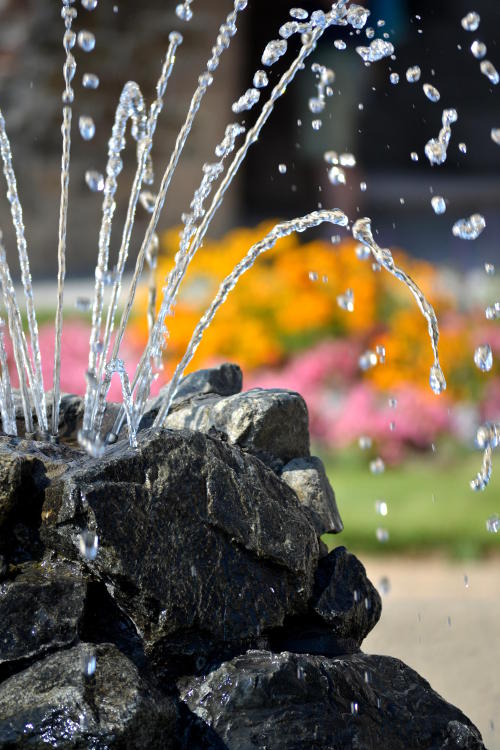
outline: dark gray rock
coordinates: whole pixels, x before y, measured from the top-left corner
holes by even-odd
[[[79,622],[82,616],[86,590],[86,585],[83,579],[78,565],[63,564],[46,561],[40,564],[28,563],[22,566],[20,574],[13,580],[7,580],[0,584],[0,664],[39,656],[48,650],[52,650],[70,645],[77,640]]]
[[[191,373],[182,378],[180,382],[174,397],[174,403],[184,401],[198,395],[209,394],[216,394],[224,397],[233,395],[241,392],[243,380],[241,368],[237,364],[225,363],[217,367],[199,370]],[[166,388],[162,388],[157,399],[161,401]]]
[[[309,452],[308,414],[306,404],[300,395],[292,391],[277,389],[266,390],[258,388],[224,398],[209,394],[195,399],[172,410],[166,421],[166,426],[175,429],[184,428],[204,432],[214,429],[225,434],[229,442],[257,455],[261,453],[275,456],[285,463],[296,457],[307,456]]]
[[[78,554],[78,536],[85,527],[94,530],[99,536],[99,555],[88,565],[90,571],[106,583],[113,597],[135,623],[150,650],[158,641],[175,642],[180,652],[187,636],[203,654],[203,643],[232,643],[258,636],[264,629],[281,626],[286,616],[304,612],[311,593],[318,556],[318,540],[294,493],[258,460],[218,440],[196,433],[165,431],[160,434],[145,434],[136,451],[121,441],[99,460],[90,460],[70,471],[47,489],[41,532],[43,543],[60,554],[75,558]]]
[[[323,463],[318,457],[309,457],[295,458],[284,466],[280,475],[282,480],[294,490],[305,509],[318,535],[326,533],[340,533],[343,529],[343,524],[337,506],[334,492],[327,477]]]
[[[181,698],[192,713],[184,738],[183,750],[194,748],[236,750],[300,750],[346,748],[365,750],[408,750],[413,747],[422,750],[485,750],[479,732],[460,711],[444,701],[417,673],[396,659],[359,653],[335,658],[285,653],[275,654],[265,651],[251,651],[226,662],[205,677],[184,678],[179,684]]]
[[[53,747],[59,750],[107,750],[114,747],[123,750],[168,750],[173,747],[177,714],[173,701],[164,697],[138,673],[137,668],[111,644],[94,646],[82,644],[74,648],[50,655],[23,671],[5,680],[0,686],[0,748],[31,750]],[[92,678],[83,675],[84,657],[89,653],[96,653],[97,668]]]

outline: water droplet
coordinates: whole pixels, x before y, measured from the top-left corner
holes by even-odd
[[[492,128],[491,131],[491,138],[495,144],[500,145],[500,128]]]
[[[322,120],[320,119],[316,119],[311,122],[313,130],[317,131],[321,128],[322,124]]]
[[[399,83],[400,77],[398,73],[396,72],[392,72],[394,73],[391,73],[389,78],[391,84],[395,85]]]
[[[93,676],[96,670],[96,657],[94,653],[89,651],[87,651],[82,654],[81,668],[84,675],[86,678]]]
[[[447,620],[448,626],[451,627],[452,623],[450,615],[449,617],[448,615]]]
[[[348,6],[346,17],[347,23],[351,25],[354,29],[362,29],[365,25],[368,18],[370,14],[370,11],[363,7],[357,4],[352,3]]]
[[[419,159],[418,154],[417,152],[411,152],[410,157],[411,155],[411,160],[415,162],[418,162]]]
[[[429,381],[432,391],[437,395],[441,394],[446,388],[446,381],[443,373],[440,366],[435,364],[431,367]]]
[[[352,168],[356,166],[356,159],[354,155],[350,153],[341,153],[339,159],[340,165],[343,167]]]
[[[464,574],[464,584],[466,588],[469,588],[469,578],[467,574]]]
[[[232,104],[232,111],[235,113],[240,113],[252,109],[258,102],[260,98],[260,91],[254,88],[249,88],[238,100],[238,101]]]
[[[485,262],[484,267],[486,274],[491,275],[493,275],[495,272],[495,268],[494,264],[486,263]]]
[[[84,297],[77,297],[75,304],[76,309],[82,312],[85,312],[91,309],[91,302],[90,298]]]
[[[395,409],[397,406],[397,399],[395,398],[389,398],[388,401],[389,407],[393,409]]]
[[[81,4],[85,9],[90,11],[94,10],[97,6],[97,0],[81,0]]]
[[[375,508],[377,513],[382,516],[387,516],[388,511],[388,507],[386,502],[382,500],[377,500],[375,503]]]
[[[270,66],[277,62],[279,58],[286,54],[287,48],[287,44],[286,40],[281,39],[279,40],[273,40],[265,47],[261,60],[263,65]]]
[[[493,306],[488,306],[485,310],[485,317],[489,320],[493,320],[500,319],[500,302],[496,302]]]
[[[408,68],[406,72],[406,78],[409,83],[414,83],[419,81],[421,76],[421,68],[417,65]]]
[[[494,514],[488,518],[486,522],[486,528],[489,533],[493,533],[497,534],[500,530],[500,518],[498,514]]]
[[[324,153],[324,159],[328,164],[337,165],[338,165],[339,161],[338,155],[336,151],[330,150]]]
[[[82,84],[84,88],[93,89],[98,89],[100,81],[98,76],[94,74],[89,73],[85,73],[82,80]]]
[[[302,8],[291,8],[289,11],[289,15],[293,18],[297,20],[306,20],[308,17],[308,12]]]
[[[82,556],[89,560],[93,560],[97,557],[98,551],[98,537],[93,531],[85,530],[78,536],[79,549]]]
[[[337,304],[340,308],[349,312],[354,312],[354,295],[353,290],[349,288],[345,293],[337,296]]]
[[[95,35],[91,32],[87,30],[83,30],[78,33],[77,39],[79,47],[86,52],[91,52],[95,47]]]
[[[104,176],[100,173],[94,170],[87,170],[85,174],[85,180],[90,190],[94,192],[101,192],[104,188]]]
[[[380,527],[379,526],[376,530],[376,536],[377,540],[381,543],[386,543],[389,539],[389,533],[387,529]]]
[[[440,99],[440,93],[438,89],[432,85],[428,83],[424,83],[423,88],[425,95],[430,101],[434,102],[438,102]]]
[[[309,280],[313,282],[316,282],[318,279],[318,273],[313,271],[310,271],[308,274]]]
[[[380,592],[382,595],[386,595],[390,593],[390,589],[391,587],[389,578],[385,576],[382,576],[379,581],[378,588]]]
[[[382,39],[373,39],[369,46],[362,46],[356,47],[356,51],[365,62],[375,62],[391,55],[394,53],[394,46],[389,42]]]
[[[282,163],[280,163],[278,167],[279,173],[282,174],[286,174],[287,170],[287,168],[286,164]]]
[[[334,42],[334,45],[336,49],[341,50],[345,50],[347,45],[346,44],[344,40],[340,39],[336,39]]]
[[[442,196],[433,196],[431,200],[431,204],[434,212],[438,215],[445,213],[446,209],[446,202]]]
[[[367,183],[363,181],[360,184],[360,188],[361,192],[365,192],[367,189]]]
[[[484,344],[477,347],[474,353],[474,361],[478,369],[484,372],[489,372],[493,365],[493,356],[491,348],[488,344]]]
[[[467,145],[464,143],[462,142],[458,144],[458,148],[461,153],[466,154],[467,152]]]
[[[479,26],[480,22],[480,15],[476,12],[470,12],[461,19],[461,24],[464,30],[469,31],[476,31]]]
[[[375,350],[380,364],[384,364],[386,360],[386,353],[385,346],[381,345],[377,345]]]
[[[367,350],[358,358],[358,364],[361,370],[364,371],[368,370],[377,365],[378,359],[376,353],[371,350]]]
[[[474,240],[480,236],[486,225],[484,217],[480,214],[474,214],[467,219],[462,219],[454,223],[452,230],[454,236],[466,240]]]
[[[188,2],[180,3],[176,6],[175,11],[176,15],[179,19],[183,21],[188,22],[192,19],[193,13],[190,7],[190,0]]]
[[[258,89],[263,88],[267,86],[269,82],[268,76],[264,70],[257,70],[254,75],[253,80],[253,86]]]
[[[371,448],[372,444],[372,439],[368,436],[364,435],[359,437],[358,444],[361,450],[367,450]]]
[[[359,711],[359,707],[358,703],[353,701],[352,703],[351,701],[351,711],[352,715],[358,715]]]
[[[369,467],[371,473],[376,475],[385,472],[385,463],[381,457],[377,457],[377,458],[371,461]]]
[[[328,172],[328,179],[332,185],[346,185],[346,176],[344,171],[341,167],[333,166]]]
[[[476,39],[472,44],[470,49],[473,55],[476,59],[483,59],[487,53],[487,46],[482,42]]]
[[[79,129],[81,137],[86,141],[90,140],[94,137],[95,133],[95,124],[91,116],[81,115],[79,118]]]
[[[480,64],[480,68],[481,72],[489,79],[492,84],[497,85],[500,80],[500,76],[494,65],[490,61],[486,60],[482,60]]]

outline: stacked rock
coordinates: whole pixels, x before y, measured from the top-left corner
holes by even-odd
[[[64,441],[59,445],[1,436],[0,440],[0,748],[94,748],[284,750],[348,748],[484,748],[478,731],[461,712],[442,700],[421,677],[396,659],[362,654],[360,644],[380,618],[381,602],[361,563],[342,546],[329,552],[319,538],[324,532],[341,532],[342,524],[333,493],[320,460],[309,455],[308,411],[300,394],[282,390],[241,391],[241,371],[233,364],[188,375],[181,383],[164,431],[156,433],[149,428],[163,396],[150,402],[137,450],[121,438],[98,460],[84,455],[74,440],[83,411],[80,398],[64,397],[61,412]]]

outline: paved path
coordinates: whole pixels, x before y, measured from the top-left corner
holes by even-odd
[[[369,653],[385,654],[398,657],[415,669],[447,700],[461,709],[479,727],[487,750],[500,750],[500,559],[486,562],[452,563],[437,559],[426,560],[392,559],[362,559],[372,582],[378,586],[381,578],[388,577],[391,591],[383,596],[383,609],[381,621],[363,644],[363,650]]]

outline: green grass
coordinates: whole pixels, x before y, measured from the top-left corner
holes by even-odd
[[[370,457],[357,451],[344,453],[336,457],[322,455],[335,494],[345,528],[341,535],[325,535],[324,540],[331,547],[342,543],[355,553],[384,554],[418,554],[436,552],[459,558],[477,557],[500,551],[500,534],[493,534],[486,531],[486,519],[494,513],[500,514],[500,455],[496,455],[491,483],[485,492],[473,493],[468,483],[476,474],[481,464],[481,453],[473,451],[467,453],[455,447],[445,446],[437,454],[408,459],[400,466],[386,469],[382,475],[371,475],[368,466]],[[386,500],[389,513],[384,518],[375,512],[376,499]],[[377,526],[389,530],[389,540],[381,544],[376,537]]]

